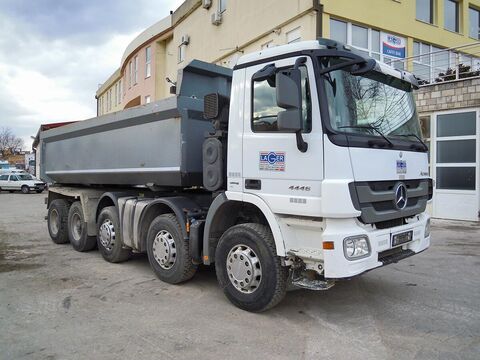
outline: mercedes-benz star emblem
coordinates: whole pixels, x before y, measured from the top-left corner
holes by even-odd
[[[407,189],[404,183],[398,183],[395,190],[395,205],[398,210],[402,210],[406,207],[407,203],[408,196],[407,193]]]

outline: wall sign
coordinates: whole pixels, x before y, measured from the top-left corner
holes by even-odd
[[[382,49],[383,55],[391,57],[400,58],[405,58],[406,50],[406,39],[398,36],[382,32]]]

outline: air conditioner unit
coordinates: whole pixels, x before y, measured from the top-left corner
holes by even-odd
[[[222,22],[222,14],[219,12],[217,11],[213,13],[211,17],[211,22],[212,24],[217,26],[221,24]]]
[[[212,4],[212,0],[203,0],[202,3],[202,7],[206,9],[209,9],[210,8]]]
[[[183,35],[181,38],[181,45],[188,45],[190,40],[189,35]]]

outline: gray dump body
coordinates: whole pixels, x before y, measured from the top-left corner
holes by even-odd
[[[47,181],[62,184],[103,185],[125,185],[129,186],[153,184],[161,186],[190,187],[202,185],[202,146],[205,134],[213,130],[211,122],[203,119],[203,98],[206,94],[216,92],[229,96],[231,81],[231,70],[195,60],[179,72],[177,95],[153,103],[98,117],[43,132],[40,136],[41,156],[41,178]]]

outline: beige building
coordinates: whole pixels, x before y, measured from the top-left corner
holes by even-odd
[[[154,101],[170,95],[170,84],[166,79],[176,82],[177,70],[195,58],[225,66],[233,67],[237,58],[244,53],[268,47],[306,39],[313,39],[317,37],[316,23],[318,11],[311,0],[278,1],[272,0],[257,1],[253,0],[231,1],[221,0],[187,0],[171,15],[148,28],[128,45],[122,57],[120,67],[97,91],[98,111],[100,115]]]
[[[147,103],[170,95],[170,84],[167,80],[176,81],[177,71],[194,58],[232,68],[240,55],[269,47],[304,40],[315,39],[322,36],[345,42],[382,61],[413,71],[425,81],[429,81],[453,65],[456,59],[447,52],[435,56],[436,51],[479,42],[480,0],[270,0],[186,0],[175,12],[145,30],[127,46],[120,62],[120,66],[97,91],[98,111],[100,115]],[[473,54],[478,53],[479,46],[463,48],[461,61],[480,68],[480,61]]]

